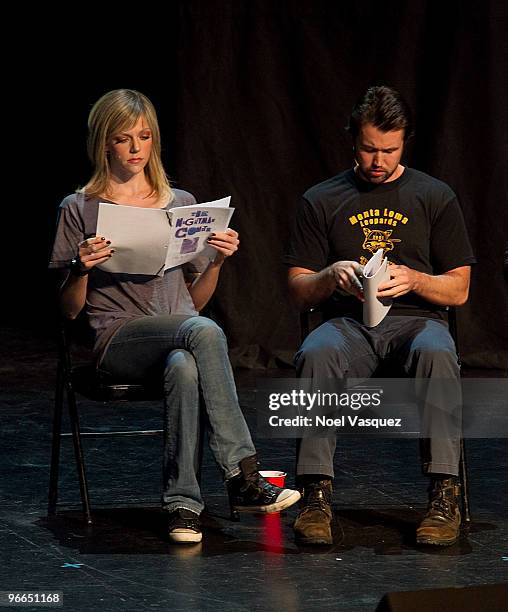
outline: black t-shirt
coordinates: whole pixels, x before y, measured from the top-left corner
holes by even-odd
[[[403,173],[397,180],[376,185],[361,180],[351,169],[309,189],[301,200],[295,216],[289,246],[283,261],[288,265],[318,271],[337,261],[353,259],[364,265],[378,249],[382,247],[390,263],[404,265],[421,272],[435,275],[475,262],[461,210],[455,194],[448,185],[426,174],[406,167]],[[389,314],[394,315],[408,314],[443,318],[445,308],[429,303],[411,292],[395,300]],[[335,293],[325,307],[329,316],[353,316],[361,321],[361,303],[354,297],[345,297]]]

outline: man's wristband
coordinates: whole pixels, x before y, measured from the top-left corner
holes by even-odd
[[[88,275],[89,271],[88,269],[83,269],[80,262],[78,258],[75,258],[71,260],[69,267],[71,274],[75,276],[82,277]]]

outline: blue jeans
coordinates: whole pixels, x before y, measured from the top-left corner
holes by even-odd
[[[460,381],[460,372],[455,344],[444,321],[416,316],[388,316],[377,326],[370,329],[350,318],[331,318],[306,337],[295,358],[298,377],[312,379],[313,386],[317,389],[325,387],[327,379],[366,378],[372,376],[382,360],[389,359],[408,376],[416,379],[416,390],[422,401],[421,407],[423,431],[429,435],[421,440],[422,466],[425,474],[440,473],[457,475],[460,455],[460,431],[462,397]],[[336,445],[336,438],[309,438],[301,439],[298,446],[297,474],[322,474],[334,477],[333,460]],[[446,385],[438,384],[444,380],[448,381]]]
[[[100,363],[100,370],[113,377],[133,383],[154,379],[164,382],[164,447],[162,504],[164,509],[171,511],[177,508],[185,508],[200,513],[204,507],[197,476],[199,454],[201,395],[209,427],[209,443],[216,461],[227,479],[240,473],[239,461],[256,453],[246,422],[239,406],[234,379],[228,356],[226,339],[222,330],[211,320],[200,316],[176,315],[158,315],[138,318],[127,323],[116,332]]]

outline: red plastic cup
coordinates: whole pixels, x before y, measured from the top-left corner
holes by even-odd
[[[286,473],[281,471],[260,471],[259,474],[267,481],[272,484],[283,488],[285,481]]]

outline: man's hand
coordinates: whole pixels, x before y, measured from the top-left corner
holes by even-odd
[[[389,265],[390,280],[380,284],[378,289],[377,296],[379,298],[396,298],[415,290],[417,285],[418,272],[404,265]]]
[[[431,275],[415,270],[403,265],[391,265],[389,268],[391,279],[379,285],[377,298],[396,298],[404,295],[412,291],[420,297],[436,305],[451,306],[459,306],[465,303],[468,297],[470,277],[470,266],[462,266],[437,275]]]
[[[362,284],[359,278],[363,272],[363,266],[357,262],[345,260],[336,262],[330,266],[336,285],[337,289],[341,290],[356,297],[363,302],[365,302]]]
[[[289,268],[288,275],[288,280],[290,295],[296,306],[302,311],[321,303],[325,301],[337,290],[343,293],[353,295],[363,302],[365,301],[363,290],[359,277],[363,272],[363,266],[354,261],[343,260],[335,263],[317,272],[313,270],[294,266]]]

